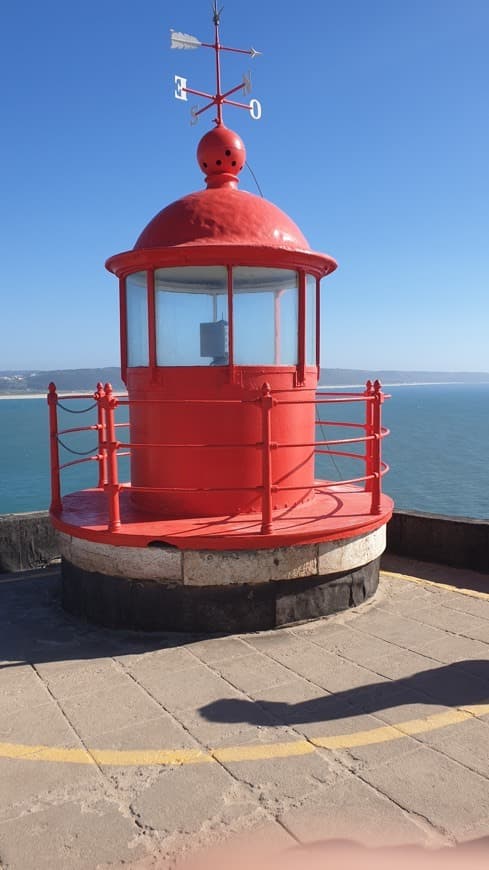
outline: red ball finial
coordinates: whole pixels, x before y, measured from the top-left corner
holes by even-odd
[[[207,187],[231,186],[236,188],[238,181],[238,174],[244,167],[246,160],[246,152],[244,144],[238,134],[221,124],[205,134],[198,145],[197,158],[200,168],[206,175]]]

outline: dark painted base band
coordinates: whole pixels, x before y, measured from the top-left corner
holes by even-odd
[[[76,616],[107,627],[149,631],[216,632],[238,632],[263,630],[332,614],[358,605],[373,595],[378,586],[380,558],[348,573],[269,582],[261,584],[211,587],[172,586],[150,581],[132,580],[83,570],[64,559],[62,563],[62,594],[63,606]]]

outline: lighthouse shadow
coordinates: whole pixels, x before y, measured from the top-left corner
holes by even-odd
[[[361,715],[372,714],[394,708],[417,704],[433,704],[445,707],[468,708],[487,704],[488,710],[472,712],[489,712],[489,660],[464,660],[418,672],[406,678],[374,682],[366,686],[357,687],[296,703],[267,699],[266,695],[255,700],[235,699],[219,699],[200,708],[199,714],[208,721],[223,723],[246,723],[256,725],[270,726],[272,720],[276,726],[297,726],[320,722],[327,722]],[[407,718],[414,718],[411,713]]]
[[[210,640],[210,635],[167,632],[150,633],[105,629],[82,621],[66,613],[61,607],[59,567],[0,578],[0,672],[21,666],[38,664],[136,656],[182,647],[190,651],[195,641]],[[337,720],[415,704],[433,704],[445,707],[470,707],[489,703],[489,660],[469,659],[417,672],[398,680],[383,680],[372,673],[372,682],[366,685],[320,696],[310,700],[291,703],[281,698],[279,686],[269,698],[265,690],[253,699],[230,697],[230,685],[222,675],[222,698],[199,708],[200,715],[208,721],[220,723],[249,723],[254,726],[303,725]],[[221,667],[217,664],[213,668],[219,678]],[[409,712],[406,719],[424,714]],[[320,676],[316,673],[316,687]]]
[[[0,576],[0,671],[26,664],[34,665],[52,662],[65,662],[97,659],[149,653],[182,646],[203,639],[203,634],[195,635],[172,632],[146,632],[104,628],[77,618],[66,612],[61,605],[60,568],[56,567]]]

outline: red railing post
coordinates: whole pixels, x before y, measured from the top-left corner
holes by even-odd
[[[103,487],[107,494],[109,518],[108,529],[111,533],[119,530],[121,524],[119,495],[120,489],[118,478],[118,467],[117,452],[120,445],[116,440],[115,419],[115,409],[118,403],[114,396],[111,384],[107,383],[104,388],[105,397],[101,400],[105,410],[105,425],[106,437],[105,446],[107,459],[106,460],[107,481]]]
[[[373,448],[374,444],[372,436],[374,435],[373,413],[374,409],[374,403],[370,397],[374,395],[374,389],[372,381],[369,379],[366,383],[366,388],[363,395],[366,397],[365,406],[365,427],[366,435],[370,440],[366,440],[366,475],[368,479],[365,482],[365,492],[372,492],[373,488],[373,481],[372,476],[374,472],[374,452]]]
[[[58,402],[58,396],[54,382],[49,383],[47,399],[49,410],[50,444],[50,466],[51,488],[51,498],[50,511],[54,513],[60,513],[62,506],[60,480],[58,433],[57,406]]]
[[[271,443],[271,412],[273,405],[273,399],[271,395],[271,389],[269,383],[264,383],[261,392],[262,431],[262,519],[261,534],[270,534],[273,528],[272,517],[272,459],[271,452],[272,448]]]
[[[373,429],[374,439],[371,443],[373,444],[373,471],[374,475],[372,492],[371,511],[372,515],[381,513],[381,444],[382,434],[381,407],[384,400],[380,380],[375,380],[374,385],[373,416]]]
[[[103,489],[108,482],[107,473],[107,453],[105,448],[106,438],[106,414],[103,400],[105,396],[105,391],[102,383],[98,382],[96,391],[94,394],[94,398],[97,403],[98,444],[98,459],[99,465],[98,488]]]

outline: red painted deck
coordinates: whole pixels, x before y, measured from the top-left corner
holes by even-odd
[[[393,500],[385,495],[381,495],[381,513],[370,514],[372,495],[353,485],[330,485],[319,480],[313,498],[296,506],[273,512],[273,532],[268,535],[260,534],[262,514],[159,520],[136,511],[131,503],[129,486],[123,488],[120,497],[122,522],[120,530],[112,533],[107,530],[107,503],[105,495],[101,489],[91,489],[69,494],[63,498],[61,513],[52,515],[53,523],[57,529],[67,534],[96,542],[121,546],[146,547],[149,543],[157,541],[183,549],[222,550],[261,549],[346,539],[372,531],[388,522],[393,512]]]

